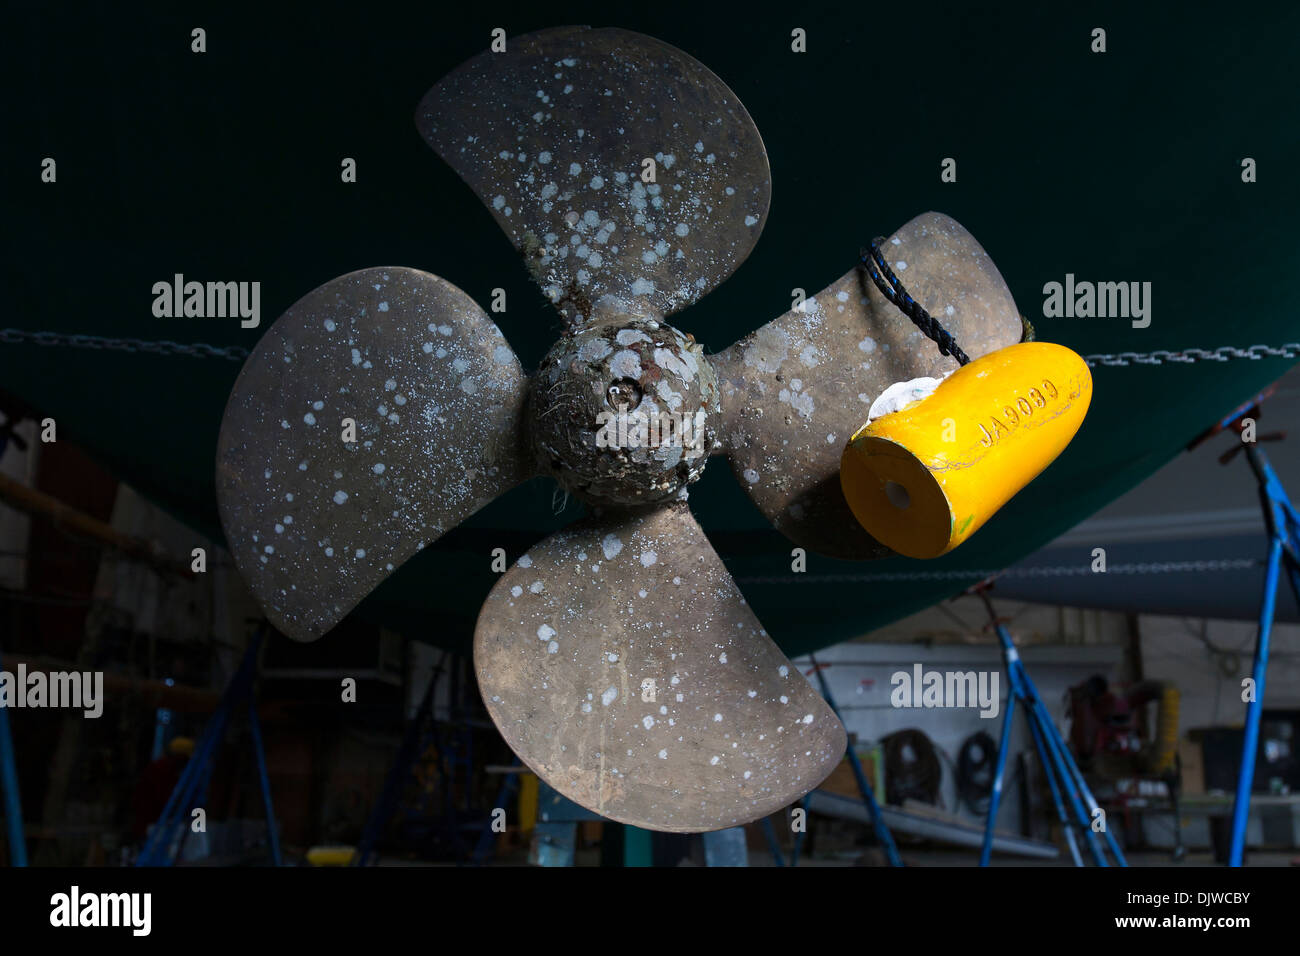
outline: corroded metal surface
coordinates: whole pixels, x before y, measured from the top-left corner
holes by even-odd
[[[724,422],[723,447],[742,486],[772,523],[796,544],[833,557],[864,559],[892,554],[862,529],[845,503],[838,476],[841,453],[851,434],[864,424],[872,401],[889,385],[922,376],[938,376],[958,367],[955,360],[945,356],[855,268],[829,287],[712,358],[722,386]],[[1023,328],[1009,289],[987,253],[959,223],[939,213],[926,213],[910,221],[881,247],[909,293],[943,324],[972,358],[1019,341]]]
[[[731,274],[753,249],[765,221],[770,196],[769,165],[758,129],[734,93],[704,65],[677,49],[652,38],[624,30],[565,26],[509,39],[505,53],[483,52],[456,69],[427,93],[416,112],[417,127],[432,146],[474,190],[521,253],[541,289],[570,321],[588,321],[606,295],[618,300],[625,311],[668,315],[693,303]],[[645,158],[656,163],[656,183],[641,181]]]
[[[520,418],[526,383],[519,362],[495,325],[468,296],[439,277],[405,267],[366,269],[333,279],[302,298],[267,330],[243,368],[227,407],[219,438],[217,484],[221,518],[234,560],[274,625],[301,641],[322,635],[407,558],[531,473],[531,457],[523,449]],[[355,420],[355,441],[344,442],[344,418]]]
[[[668,500],[701,475],[720,428],[719,392],[715,374],[694,339],[653,318],[627,321],[597,322],[561,339],[541,363],[530,396],[528,420],[540,471],[553,475],[565,489],[590,503],[636,505]]]
[[[515,752],[548,783],[580,804],[614,820],[659,830],[689,832],[716,829],[751,821],[786,805],[822,781],[843,756],[846,744],[844,728],[797,668],[793,667],[762,628],[683,502],[639,513],[621,511],[579,523],[532,548],[495,586],[482,610],[475,635],[475,661],[482,694],[493,719]]]

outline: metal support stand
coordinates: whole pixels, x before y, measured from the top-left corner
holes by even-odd
[[[1254,424],[1260,414],[1262,402],[1274,390],[1270,387],[1225,417],[1189,444],[1189,449],[1224,431],[1235,432],[1243,440],[1218,457],[1224,465],[1243,450],[1256,478],[1269,546],[1252,673],[1254,694],[1247,703],[1242,755],[1233,809],[1231,842],[1228,866],[1239,867],[1243,861],[1269,655],[1271,633],[1281,572],[1284,565],[1296,601],[1300,604],[1300,520],[1270,462],[1257,443],[1285,438],[1285,432],[1255,435]],[[1244,440],[1248,421],[1253,441]]]
[[[884,850],[890,866],[901,867],[903,864],[891,834],[883,820],[880,809],[857,754],[850,743],[846,749],[846,754],[862,797],[867,809],[876,838]],[[843,719],[820,666],[810,654],[810,659],[817,677],[822,695],[838,719],[843,723]]]
[[[1247,704],[1242,756],[1234,805],[1229,866],[1242,866],[1255,767],[1273,620],[1281,570],[1284,564],[1296,600],[1300,604],[1300,519],[1264,452],[1251,443],[1245,446],[1247,459],[1256,477],[1270,542],[1252,673],[1254,692]]]
[[[11,865],[15,867],[27,867],[27,858],[14,749],[7,708],[0,707],[0,793],[3,797],[3,808],[6,825],[6,837],[9,847]]]
[[[998,618],[987,595],[987,582],[973,589],[983,600],[1002,646],[1004,663],[1009,685],[994,779],[987,812],[980,866],[989,866],[992,851],[996,819],[1001,797],[1014,713],[1017,703],[1022,707],[1075,865],[1083,866],[1075,830],[1083,835],[1094,862],[1099,866],[1109,866],[1104,850],[1108,846],[1118,866],[1125,867],[1127,863],[1095,799],[1027,673],[1009,633]],[[1097,840],[1093,827],[1096,820],[1101,820],[1106,847]]]
[[[258,653],[269,626],[264,623],[251,640],[237,671],[221,698],[159,819],[146,839],[136,861],[136,866],[171,866],[179,855],[190,826],[192,810],[205,804],[216,753],[224,736],[231,712],[239,705],[246,705],[266,820],[269,854],[273,865],[281,866],[281,856],[254,692]]]

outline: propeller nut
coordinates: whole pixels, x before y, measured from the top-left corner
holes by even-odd
[[[530,432],[539,463],[570,493],[595,505],[644,505],[669,500],[700,476],[717,440],[720,409],[716,375],[694,339],[655,319],[623,316],[566,334],[547,355],[533,381],[528,413]]]

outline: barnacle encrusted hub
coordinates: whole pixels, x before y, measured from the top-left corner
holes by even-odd
[[[720,418],[719,391],[715,374],[695,339],[655,319],[623,316],[581,328],[563,337],[547,355],[533,381],[527,418],[538,463],[572,494],[594,504],[640,505],[669,500],[700,476],[717,441]]]

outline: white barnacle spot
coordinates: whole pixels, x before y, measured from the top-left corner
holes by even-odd
[[[274,547],[269,545],[264,548],[266,554],[274,554]]]
[[[759,480],[759,474],[755,469],[744,469],[743,476],[748,483],[753,484],[757,483]]]
[[[511,593],[513,597],[519,597],[523,594],[523,590],[521,586],[516,585],[511,588]]]
[[[459,385],[460,389],[467,394],[472,395],[478,393],[478,383],[473,379],[468,379],[468,378],[461,381]]]
[[[623,378],[640,379],[642,372],[640,357],[637,352],[630,349],[625,349],[616,353],[609,361],[609,367],[612,378]]]
[[[580,164],[576,162],[570,164],[569,171],[570,175],[575,176],[579,175],[581,173],[582,169]]]
[[[686,237],[689,233],[689,226],[685,223],[678,223],[675,228],[675,234],[680,237]]]
[[[366,554],[365,549],[355,549],[355,555],[357,559],[361,559],[365,558]]]
[[[328,557],[332,557],[334,554],[334,549],[331,547],[326,547],[324,550],[325,555]]]
[[[614,534],[607,534],[602,540],[601,544],[602,550],[607,560],[611,560],[619,554],[623,550],[623,545],[620,539]]]
[[[526,554],[521,557],[517,563],[520,568],[528,568],[533,565],[533,561],[529,555]]]
[[[757,223],[758,219],[751,215],[745,217],[744,222],[745,225],[751,227]]]
[[[637,278],[632,284],[631,289],[632,295],[648,295],[654,291],[655,287],[653,282],[644,278]]]
[[[603,178],[599,176],[594,176],[589,183],[591,189],[596,190],[602,189],[605,183]]]
[[[725,664],[727,663],[727,656],[724,650],[719,656],[718,659],[720,663]]]
[[[747,770],[748,771],[745,771],[743,775],[744,779],[748,779],[752,776],[752,772]]]
[[[422,350],[427,354],[432,352],[434,347],[431,342],[425,342],[422,346]]]
[[[841,291],[836,294],[836,298],[839,302],[843,303],[848,301],[849,297],[848,293],[845,291]]]
[[[534,594],[540,594],[545,588],[540,580],[530,584],[528,590]]]
[[[799,356],[801,362],[805,367],[810,368],[814,367],[819,364],[819,352],[815,346],[809,344],[802,349]]]
[[[591,713],[592,709],[592,705],[588,702],[584,702],[581,706],[582,713]]]
[[[702,141],[697,141],[694,148],[697,153],[702,153],[704,148]]]
[[[647,550],[640,555],[640,561],[643,567],[649,567],[655,564],[658,559],[657,553],[652,550]]]
[[[617,663],[619,659],[619,655],[614,652],[608,652],[606,656],[609,663]]]
[[[643,727],[647,730],[651,729],[655,723],[655,719],[651,716],[647,715],[643,718],[642,723]]]
[[[336,330],[336,323],[331,319],[326,319],[323,324],[327,331],[332,332]]]
[[[903,271],[907,269],[907,262],[900,260],[895,263],[895,268],[899,271]]]
[[[659,710],[659,711],[661,715],[666,715],[668,711],[666,706],[661,706]]]
[[[284,525],[279,523],[274,525],[274,529],[276,533],[283,533],[284,529]]]
[[[611,685],[602,693],[601,698],[602,705],[607,707],[614,702],[618,695],[618,691],[617,688]]]
[[[333,499],[335,503],[340,505],[346,502],[349,497],[345,491],[339,490],[334,493]]]
[[[945,315],[951,316],[955,314],[955,311],[953,306],[950,305],[945,308]]]
[[[357,365],[361,364],[362,358],[359,350],[354,347],[351,351],[352,364]]]
[[[499,210],[503,208],[505,204],[505,197],[502,195],[498,195],[494,197],[492,202],[493,208]]]
[[[551,162],[552,156],[549,151],[541,151],[538,155],[538,161],[542,164],[547,164]]]
[[[802,718],[802,722],[807,725],[812,723],[814,720],[814,716],[811,714],[807,714]]]
[[[385,312],[389,311],[389,305],[387,301],[382,301],[378,303],[377,310],[380,312]]]
[[[778,669],[779,675],[783,678],[788,677],[789,669],[787,665],[781,665]]]
[[[675,675],[669,680],[672,685],[676,685],[680,683],[680,679]]]
[[[453,332],[453,328],[449,325],[445,324],[440,324],[437,328],[438,333],[444,336],[451,336]]]
[[[722,722],[723,717],[722,717],[721,713],[715,713],[714,718],[714,722]]]
[[[308,425],[316,425],[316,420],[315,415],[309,412],[304,415],[304,422]]]
[[[542,624],[537,629],[537,635],[540,641],[550,641],[557,633],[554,628],[547,624]]]
[[[751,689],[746,691],[749,698],[753,698],[757,696],[757,692]]]
[[[871,337],[867,337],[858,343],[858,348],[865,353],[870,354],[875,350],[876,344]]]
[[[781,695],[779,698],[780,703],[784,705],[784,704],[788,704],[788,697],[785,695]]]
[[[557,641],[552,641],[547,645],[547,650],[548,654],[554,654],[558,652],[559,645]]]
[[[713,755],[710,760],[710,765],[715,766],[719,763],[720,759],[718,755]]]
[[[827,444],[832,444],[836,441],[836,437],[834,433],[827,433],[826,440]]]

